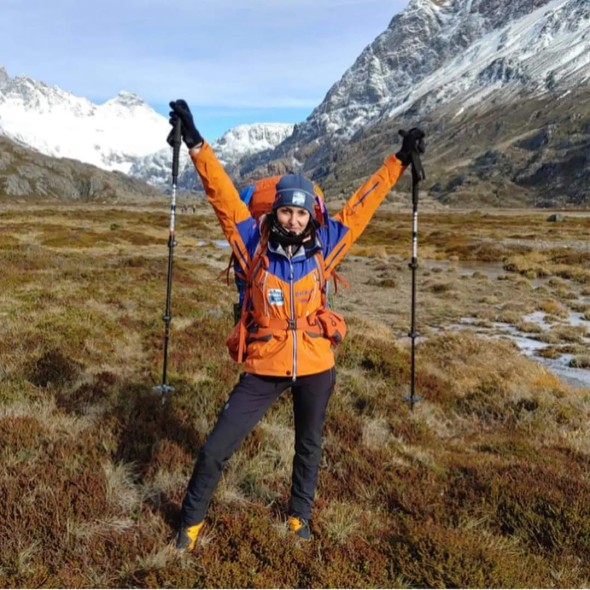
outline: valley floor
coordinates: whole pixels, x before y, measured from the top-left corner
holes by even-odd
[[[211,212],[201,205],[178,212],[168,376],[176,391],[164,401],[152,389],[161,382],[169,211],[165,202],[144,207],[1,203],[0,214],[0,587],[587,587],[590,581],[587,553],[590,542],[590,388],[587,381],[590,308],[590,212],[565,212],[562,222],[547,221],[550,211],[423,210],[419,216],[417,291],[417,394],[423,399],[411,410],[403,400],[409,389],[411,210],[385,205],[338,270],[351,286],[335,293],[331,303],[348,318],[349,334],[338,352],[338,382],[328,410],[323,460],[309,546],[300,546],[285,534],[292,454],[292,410],[288,394],[279,400],[230,461],[211,505],[203,539],[194,556],[177,556],[168,546],[178,521],[180,503],[197,453],[240,372],[224,350],[236,291],[219,278],[230,254]]]

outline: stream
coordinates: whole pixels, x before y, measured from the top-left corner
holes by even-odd
[[[540,351],[551,345],[540,340],[533,334],[521,331],[514,325],[503,322],[492,322],[489,328],[476,324],[476,319],[472,317],[463,317],[459,322],[449,327],[456,330],[469,329],[491,338],[503,338],[513,341],[518,347],[522,354],[542,364],[566,383],[576,388],[590,388],[590,369],[570,367],[569,364],[574,355],[570,354],[563,354],[555,358],[547,358],[539,355]],[[436,272],[454,270],[460,275],[472,276],[475,272],[483,274],[493,281],[508,273],[500,264],[493,263],[430,261],[423,261],[423,267]],[[586,335],[581,339],[587,346],[590,355],[590,321],[586,320],[582,313],[570,310],[567,317],[561,319],[563,325],[575,327],[582,327],[586,329]],[[522,317],[523,322],[536,324],[540,329],[540,333],[550,330],[552,325],[545,321],[545,313],[541,311],[536,311]],[[540,278],[531,281],[533,288],[545,285],[549,282],[550,278]],[[590,297],[580,295],[576,302],[590,304]]]

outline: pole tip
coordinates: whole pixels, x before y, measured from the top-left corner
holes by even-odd
[[[418,402],[422,401],[422,398],[418,396],[414,395],[410,395],[408,396],[403,396],[403,401],[407,403],[409,406],[412,411],[414,406]]]
[[[154,387],[153,390],[154,391],[164,396],[164,395],[172,393],[176,390],[175,389],[174,387],[168,384],[164,383],[161,383],[163,384]]]

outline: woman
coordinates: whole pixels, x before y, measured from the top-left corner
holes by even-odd
[[[387,158],[378,171],[357,190],[338,214],[319,225],[316,218],[316,198],[312,181],[300,175],[285,175],[277,184],[272,211],[259,224],[253,219],[227,174],[196,128],[189,107],[183,99],[171,102],[170,124],[175,125],[180,118],[183,139],[227,239],[248,281],[249,286],[241,319],[227,343],[236,359],[245,361],[244,370],[198,456],[182,506],[181,524],[176,541],[177,549],[193,549],[204,523],[205,514],[226,462],[274,401],[288,388],[292,392],[295,423],[295,448],[288,522],[289,531],[303,539],[310,539],[310,522],[321,454],[323,428],[327,405],[335,383],[333,346],[344,337],[345,327],[341,317],[327,309],[324,288],[327,280],[350,247],[358,239],[378,206],[410,162],[413,150],[424,151],[423,132],[415,128],[405,135],[401,150]]]

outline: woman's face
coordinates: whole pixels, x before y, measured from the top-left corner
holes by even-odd
[[[276,212],[277,219],[281,226],[287,230],[296,234],[302,233],[306,228],[310,220],[310,213],[305,209],[295,206],[285,206],[277,209]]]

